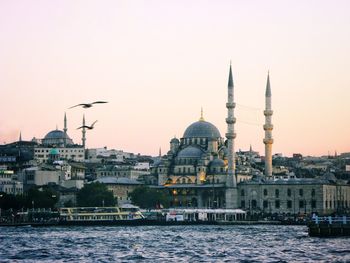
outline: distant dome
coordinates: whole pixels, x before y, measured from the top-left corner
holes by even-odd
[[[61,147],[65,145],[72,145],[73,143],[72,139],[66,134],[63,131],[59,130],[53,130],[46,134],[46,136],[42,140],[42,144],[47,145],[55,145]]]
[[[201,120],[191,124],[185,131],[183,137],[184,138],[210,138],[217,139],[221,137],[219,130],[212,124],[208,122],[204,121]]]
[[[200,158],[203,153],[204,152],[200,149],[196,147],[190,146],[188,146],[180,151],[177,156],[179,158]]]
[[[63,131],[59,130],[54,130],[47,133],[47,135],[43,138],[46,139],[63,139],[65,138],[65,135]],[[69,139],[70,139],[68,135],[66,135],[66,138]]]

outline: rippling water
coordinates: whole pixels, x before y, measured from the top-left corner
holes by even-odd
[[[275,226],[256,225],[252,226],[151,226],[129,227],[47,227],[43,228],[21,227],[0,227],[0,262],[58,262],[128,262],[132,261],[155,262],[241,262],[313,262],[330,262],[339,261],[343,262],[350,261],[350,238],[312,238],[307,236],[307,228],[303,226]]]

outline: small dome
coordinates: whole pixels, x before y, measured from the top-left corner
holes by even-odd
[[[336,182],[337,180],[337,179],[333,173],[329,172],[328,172],[323,175],[324,179],[325,179],[331,182]]]
[[[217,139],[221,137],[219,130],[212,124],[208,122],[201,120],[191,124],[185,131],[183,137],[184,138],[210,138]]]
[[[211,167],[218,167],[222,168],[220,167],[225,167],[225,164],[223,160],[221,159],[215,159],[213,160],[209,163],[210,168]]]
[[[200,158],[203,153],[204,152],[200,149],[196,147],[190,146],[188,146],[180,151],[177,156],[179,158]]]
[[[179,144],[180,143],[179,138],[178,140],[175,136],[173,139],[171,139],[170,143],[175,143]]]

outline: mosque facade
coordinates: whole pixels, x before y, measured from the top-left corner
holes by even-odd
[[[265,95],[265,109],[263,113],[265,117],[265,123],[263,127],[265,134],[263,141],[265,145],[265,167],[262,172],[242,174],[236,166],[239,160],[234,148],[236,135],[234,127],[236,120],[234,113],[235,106],[234,97],[234,89],[231,66],[230,66],[228,83],[227,116],[226,120],[227,126],[227,131],[224,138],[212,123],[205,121],[202,113],[199,120],[189,125],[180,139],[176,138],[171,139],[168,153],[155,162],[151,168],[151,172],[148,178],[150,184],[154,184],[155,188],[168,189],[172,199],[171,207],[225,208],[240,208],[252,213],[276,213],[280,214],[321,213],[329,213],[341,209],[349,212],[350,206],[350,185],[326,174],[321,178],[298,178],[292,177],[278,178],[273,175],[272,158],[273,131],[270,78],[268,74]],[[252,172],[251,167],[244,167]]]

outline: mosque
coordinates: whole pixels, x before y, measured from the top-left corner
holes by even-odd
[[[234,117],[234,111],[235,105],[234,100],[232,70],[230,65],[229,73],[228,88],[228,99],[226,106],[228,110],[228,114],[226,121],[228,128],[226,135],[225,133],[226,140],[222,136],[216,126],[209,122],[205,121],[202,111],[199,121],[192,123],[185,131],[181,139],[173,138],[170,142],[170,150],[165,157],[161,159],[152,167],[151,174],[157,181],[158,186],[168,188],[174,197],[171,205],[176,206],[211,207],[218,207],[237,208],[237,180],[242,181],[245,179],[235,173],[235,163],[234,140],[236,136],[234,130],[234,125],[236,121]]]
[[[86,131],[84,127],[82,130],[82,144],[75,144],[68,134],[67,121],[67,117],[65,113],[64,118],[64,130],[59,130],[56,126],[56,129],[51,131],[47,133],[43,139],[39,139],[33,138],[32,141],[38,144],[34,149],[34,158],[42,163],[51,160],[61,160],[59,159],[71,160],[79,162],[83,162],[85,158],[85,153]],[[85,117],[83,117],[83,127],[85,124]]]
[[[181,139],[173,138],[170,142],[170,149],[166,155],[161,157],[151,168],[151,172],[148,178],[155,188],[168,190],[172,200],[170,206],[175,207],[223,208],[240,208],[248,210],[252,213],[280,213],[291,214],[316,212],[325,213],[334,212],[337,208],[350,209],[350,186],[345,182],[339,182],[332,176],[326,175],[321,178],[278,178],[273,175],[272,158],[273,130],[272,117],[270,77],[268,73],[265,94],[265,109],[263,113],[265,117],[265,123],[263,127],[265,134],[263,141],[265,145],[265,165],[264,174],[256,175],[251,174],[243,175],[236,169],[238,158],[234,149],[236,134],[234,128],[236,121],[234,114],[235,105],[234,98],[234,89],[231,66],[230,65],[228,83],[228,94],[226,106],[227,110],[227,131],[224,139],[213,123],[205,121],[202,111],[200,119],[188,126]]]

